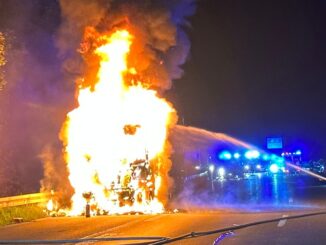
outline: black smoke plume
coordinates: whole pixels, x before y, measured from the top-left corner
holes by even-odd
[[[58,136],[67,112],[76,107],[75,94],[76,81],[89,69],[78,50],[86,27],[92,27],[99,32],[109,31],[120,25],[127,25],[132,29],[139,39],[139,53],[135,52],[135,58],[139,60],[139,64],[135,64],[143,77],[147,77],[146,83],[163,93],[171,87],[171,81],[182,75],[182,65],[186,60],[190,48],[190,44],[185,29],[189,27],[187,18],[195,12],[195,1],[191,0],[151,1],[146,1],[72,0],[32,0],[26,1],[12,0],[10,1],[0,1],[0,32],[4,34],[5,40],[5,53],[6,65],[0,67],[5,83],[1,82],[0,102],[0,184],[7,188],[0,188],[0,196],[38,191],[42,179],[42,189],[46,190],[53,189],[59,190],[68,185],[66,168],[62,156],[62,145]]]

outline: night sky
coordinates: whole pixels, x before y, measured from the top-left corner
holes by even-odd
[[[306,156],[317,158],[326,155],[326,116],[325,112],[326,104],[325,92],[326,72],[326,34],[325,30],[326,20],[326,2],[321,0],[311,1],[294,0],[290,1],[262,1],[258,0],[250,1],[231,1],[203,0],[198,2],[197,12],[191,19],[192,26],[188,31],[192,45],[189,61],[184,65],[185,73],[183,78],[175,82],[172,90],[169,95],[174,102],[179,113],[179,117],[184,119],[185,124],[226,133],[264,148],[266,136],[283,136],[286,145],[301,148]]]

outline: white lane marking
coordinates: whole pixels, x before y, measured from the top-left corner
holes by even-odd
[[[277,227],[282,227],[286,224],[287,220],[288,219],[283,219],[279,221],[277,225]],[[283,215],[282,218],[284,218],[288,217],[288,215]]]
[[[108,234],[110,230],[111,231],[116,231],[118,229],[123,228],[127,226],[135,224],[144,221],[142,220],[138,220],[138,219],[136,220],[127,222],[113,227],[111,227],[105,230],[91,234],[82,238],[82,239],[91,238],[99,238],[104,236]]]
[[[171,216],[168,214],[165,215],[164,216],[162,215],[156,215],[151,218],[144,220],[144,222],[149,222],[154,221],[163,217]]]
[[[118,235],[122,233],[116,232],[114,232],[122,228],[135,224],[143,222],[147,222],[150,221],[155,220],[162,217],[163,216],[159,214],[152,217],[151,217],[143,219],[136,219],[136,220],[121,224],[114,227],[109,228],[106,230],[101,231],[96,233],[91,234],[82,238],[82,239],[93,238],[98,238],[113,237]],[[92,241],[94,242],[83,242],[79,244],[87,245],[90,245],[96,243],[96,241]]]
[[[149,220],[149,221],[155,218],[156,219],[162,217],[162,215],[154,215],[156,216],[142,219],[138,219],[121,224],[113,227],[108,228],[108,229],[91,234],[87,236],[83,237],[83,239],[90,238],[99,238],[108,236],[110,234],[118,234],[116,231],[122,228],[139,223],[146,222]]]

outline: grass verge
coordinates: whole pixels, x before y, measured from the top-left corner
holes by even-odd
[[[29,205],[25,206],[9,207],[4,208],[0,208],[0,226],[6,225],[8,224],[15,223],[13,219],[16,218],[22,218],[24,222],[29,221],[47,216],[45,212],[44,213],[44,208],[36,205]]]

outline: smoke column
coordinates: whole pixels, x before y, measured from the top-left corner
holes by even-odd
[[[99,61],[96,57],[92,57],[93,45],[97,35],[111,32],[118,28],[128,28],[135,37],[128,61],[129,66],[137,70],[136,81],[142,81],[146,87],[156,90],[162,96],[165,91],[171,88],[172,80],[180,77],[183,71],[180,67],[186,60],[190,47],[190,43],[186,34],[182,29],[188,25],[187,17],[194,13],[195,9],[194,1],[81,1],[61,0],[60,4],[61,14],[61,24],[57,31],[55,44],[58,49],[58,54],[62,64],[62,70],[67,80],[76,81],[76,86],[90,87],[92,89],[97,81],[96,73],[99,66]],[[61,178],[55,176],[61,174],[57,169],[66,168],[65,163],[55,155],[62,154],[57,149],[47,147],[41,156],[45,164],[45,177],[42,182],[42,190],[54,189],[64,194],[71,195],[71,192],[67,192],[65,186],[70,185],[65,181],[56,181]],[[165,170],[166,176],[172,166],[168,156],[162,161],[168,163]],[[165,151],[172,152],[171,145],[167,143]],[[167,189],[172,181],[162,183]],[[176,117],[172,126],[177,122]],[[127,80],[132,82],[132,78]]]
[[[130,23],[141,39],[138,44],[143,49],[135,56],[142,57],[138,67],[144,76],[151,77],[146,81],[150,86],[163,92],[171,87],[171,80],[182,76],[181,65],[185,62],[190,48],[190,43],[184,29],[189,26],[187,18],[195,12],[195,1],[191,0],[165,1],[150,1],[64,0],[60,1],[34,0],[25,1],[13,0],[0,2],[0,20],[1,44],[4,49],[5,65],[1,66],[0,115],[0,184],[7,188],[1,188],[0,196],[39,191],[39,182],[43,174],[42,188],[47,190],[51,188],[67,190],[65,167],[62,157],[62,145],[57,136],[67,113],[76,106],[74,98],[75,82],[87,71],[91,71],[91,67],[84,63],[79,50],[86,26],[91,26],[100,32],[125,22],[128,14]]]
[[[107,32],[117,27],[128,26],[132,29],[136,38],[136,47],[137,51],[130,59],[130,66],[136,67],[146,81],[150,86],[164,91],[170,88],[172,79],[179,78],[182,74],[182,69],[179,67],[184,63],[189,52],[190,43],[186,34],[182,28],[188,25],[187,17],[193,14],[195,10],[195,6],[194,1],[185,0],[173,1],[105,1],[102,0],[92,1],[61,0],[60,3],[62,18],[62,23],[59,29],[56,43],[59,49],[60,55],[64,61],[64,70],[71,74],[85,74],[85,66],[92,67],[92,64],[84,64],[81,59],[81,55],[76,50],[80,48],[80,43],[86,27],[88,26],[93,28],[100,32]]]

